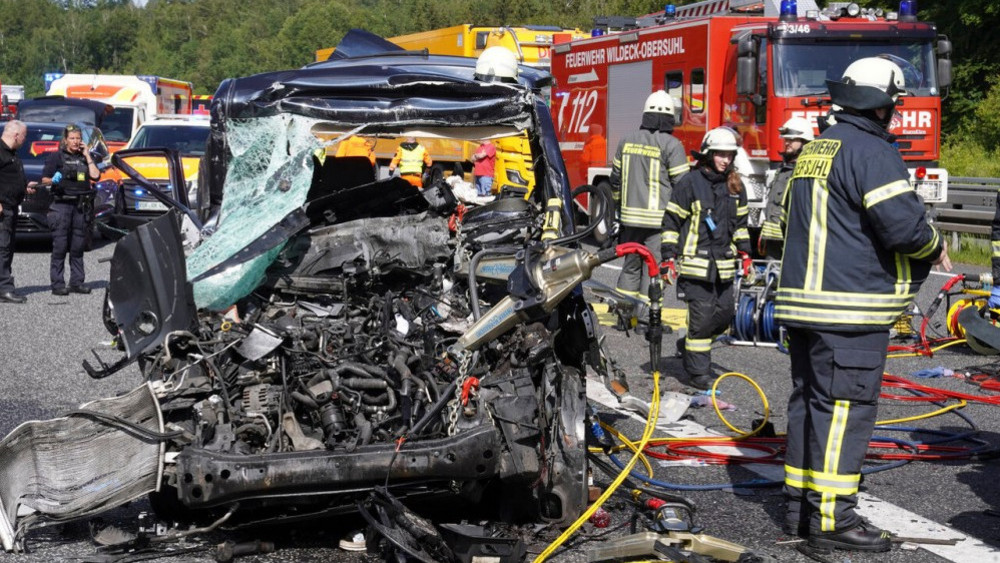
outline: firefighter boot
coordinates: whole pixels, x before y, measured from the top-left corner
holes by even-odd
[[[861,521],[857,526],[837,532],[823,533],[810,533],[808,540],[808,546],[816,549],[827,550],[838,549],[852,551],[881,552],[889,551],[891,547],[890,533],[877,528],[865,521]]]

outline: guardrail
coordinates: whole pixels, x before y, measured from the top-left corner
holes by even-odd
[[[948,186],[947,202],[934,204],[935,225],[942,231],[953,233],[953,241],[957,242],[957,233],[966,233],[990,236],[991,226],[995,211],[997,192],[1000,187],[1000,178],[951,177]]]

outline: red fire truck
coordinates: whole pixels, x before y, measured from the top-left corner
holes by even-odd
[[[900,98],[891,130],[897,136],[898,148],[911,170],[911,181],[927,203],[946,201],[948,174],[938,167],[941,99],[951,81],[950,42],[937,34],[935,24],[917,21],[915,0],[902,0],[899,12],[860,8],[854,3],[832,3],[822,10],[811,0],[744,0],[711,0],[679,7],[667,6],[664,12],[640,18],[597,19],[613,29],[593,37],[554,45],[552,63],[554,82],[552,102],[561,148],[573,185],[607,183],[614,153],[622,135],[638,127],[643,101],[653,90],[664,89],[675,98],[677,124],[674,133],[688,149],[697,149],[706,130],[729,123],[739,130],[754,168],[750,189],[751,226],[760,226],[768,171],[780,165],[782,142],[776,130],[793,115],[814,120],[831,109],[825,79],[840,79],[845,68],[859,58],[881,55],[889,57],[904,70],[908,95]],[[604,156],[586,148],[596,141],[595,146],[606,147]],[[576,203],[589,214],[588,202],[582,198]]]

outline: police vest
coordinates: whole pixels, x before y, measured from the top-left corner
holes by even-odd
[[[77,196],[89,194],[92,191],[91,186],[91,182],[88,176],[88,165],[85,157],[81,152],[80,154],[61,151],[61,165],[57,168],[62,174],[62,178],[59,185],[61,186],[66,196]]]
[[[400,174],[407,175],[421,175],[423,168],[423,164],[426,151],[424,147],[418,145],[413,149],[400,148],[401,154],[400,166],[399,167]]]

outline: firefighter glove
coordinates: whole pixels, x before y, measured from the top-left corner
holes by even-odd
[[[660,275],[664,283],[672,285],[676,280],[678,276],[673,260],[665,260],[659,265]]]
[[[987,304],[990,309],[1000,309],[1000,287],[994,286],[992,290],[989,298]]]

